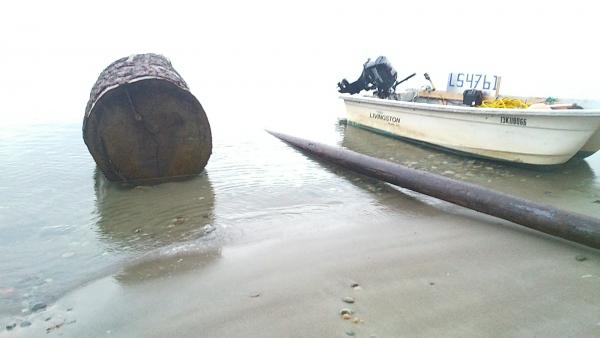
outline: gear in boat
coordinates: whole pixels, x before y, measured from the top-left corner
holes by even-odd
[[[396,93],[396,86],[414,77],[416,72],[399,81],[397,79],[397,72],[385,56],[379,56],[372,62],[369,58],[363,65],[363,70],[359,78],[351,83],[345,78],[337,84],[339,93],[357,94],[364,90],[369,91],[374,90],[373,95],[382,99],[428,103],[440,103],[446,105],[465,105],[473,107],[494,108],[520,108],[543,109],[583,109],[578,104],[574,103],[555,102],[555,98],[548,98],[544,99],[531,97],[532,98],[488,96],[480,90],[474,89],[468,89],[461,93],[441,91],[436,91],[435,87],[428,74],[424,72],[424,77],[430,84],[423,90],[409,89],[402,93]],[[549,99],[554,100],[549,103]]]

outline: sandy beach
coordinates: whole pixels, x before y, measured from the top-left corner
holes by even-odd
[[[270,239],[212,247],[156,260],[150,259],[129,266],[114,275],[90,283],[67,295],[46,310],[30,315],[31,326],[1,333],[6,337],[58,336],[79,337],[395,337],[433,336],[460,337],[487,336],[600,336],[600,292],[600,256],[596,251],[532,231],[513,224],[444,203],[434,202],[427,198],[408,196],[397,190],[388,195],[390,205],[397,205],[374,215],[358,214],[340,204],[337,218],[325,219],[318,214],[306,214],[297,220],[294,228],[307,230],[283,234]],[[345,307],[354,311],[349,320],[343,320],[339,312]],[[343,297],[353,297],[354,304],[343,303]],[[398,212],[395,208],[409,208],[411,213]]]
[[[532,102],[561,103],[536,114],[565,115],[552,108],[600,108],[600,72],[594,35],[598,15],[590,1],[561,1],[542,6],[534,2],[415,1],[411,2],[319,1],[223,1],[201,2],[104,1],[91,7],[87,2],[8,1],[3,8],[0,94],[0,268],[0,338],[165,337],[600,337],[600,251],[377,181],[307,156],[270,135],[266,130],[297,136],[579,214],[600,218],[600,152],[556,166],[534,167],[470,157],[353,127],[339,89],[345,80],[363,89],[355,95],[397,96],[419,101],[415,94],[452,93],[459,105],[465,90],[480,88],[499,98],[534,98]],[[493,142],[518,153],[535,142],[537,156],[547,156],[546,145],[550,140],[562,148],[575,133],[583,150],[592,138],[581,138],[597,120],[579,128],[548,127],[542,138],[521,131],[540,126],[507,108],[481,119],[465,128],[458,118],[443,116],[444,124],[431,126],[437,145],[470,149],[454,142],[475,134],[481,141],[492,129],[482,128],[496,123],[504,133]],[[378,74],[395,77],[394,85],[376,93],[363,74],[366,65],[384,56],[396,71]],[[148,179],[161,172],[174,181],[130,181],[113,159],[143,164]],[[115,69],[115,79],[102,71],[119,59],[124,65],[147,53],[160,54],[169,61]],[[174,156],[198,165],[196,148],[212,149],[206,166],[181,171],[168,159]],[[170,90],[141,89],[142,81],[156,83],[170,73]],[[180,133],[195,125],[199,104],[211,127],[202,122],[203,132]],[[395,129],[428,124],[428,117],[418,121],[396,116]],[[93,98],[116,93],[114,105]],[[104,136],[87,129],[116,129]],[[496,152],[486,141],[476,147]],[[508,208],[512,205],[496,200],[488,203]],[[389,115],[386,108],[377,108],[376,116]]]

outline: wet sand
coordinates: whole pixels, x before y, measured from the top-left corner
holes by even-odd
[[[29,316],[32,326],[0,332],[0,336],[129,337],[303,337],[496,336],[600,336],[600,254],[596,251],[520,227],[514,224],[447,204],[394,192],[399,207],[415,209],[414,214],[397,213],[391,207],[371,215],[340,205],[333,212],[305,214],[293,220],[294,228],[307,230],[280,234],[272,239],[234,243],[136,263],[113,275],[85,285],[64,297],[44,311]],[[351,308],[358,323],[342,319],[338,311],[343,308]],[[343,303],[342,298],[350,296],[356,300],[354,304]],[[284,218],[274,222],[290,222]]]

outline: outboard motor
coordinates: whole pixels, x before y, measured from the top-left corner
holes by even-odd
[[[363,71],[359,79],[352,83],[350,83],[345,79],[338,83],[338,91],[341,93],[347,93],[354,94],[358,93],[362,90],[369,90],[376,89],[375,94],[381,98],[388,98],[395,90],[396,85],[397,73],[385,56],[380,56],[374,61],[367,60],[363,66]]]

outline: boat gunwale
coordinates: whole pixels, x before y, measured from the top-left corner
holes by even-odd
[[[497,108],[486,108],[462,106],[453,106],[431,103],[426,103],[405,101],[401,101],[362,96],[350,95],[346,94],[339,97],[345,102],[349,101],[352,102],[384,106],[406,108],[415,109],[445,113],[449,112],[456,113],[478,115],[522,115],[526,116],[573,117],[600,117],[600,109],[563,109],[559,110],[537,109],[519,109]]]

